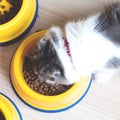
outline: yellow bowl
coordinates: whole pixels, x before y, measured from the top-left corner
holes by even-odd
[[[18,48],[15,53],[12,59],[10,67],[10,75],[12,84],[14,89],[21,99],[30,106],[31,106],[36,109],[39,110],[46,112],[57,112],[65,110],[73,106],[77,103],[84,97],[88,90],[90,86],[91,82],[90,77],[80,78],[79,82],[78,82],[71,87],[70,89],[63,93],[55,96],[46,96],[38,93],[32,90],[26,83],[23,76],[23,72],[22,69],[25,56],[25,54],[29,52],[33,46],[34,47],[35,47],[39,39],[44,35],[46,31],[41,31],[33,34],[24,40]]]
[[[0,46],[8,45],[9,44],[21,39],[22,38],[28,33],[34,24],[37,17],[38,7],[38,0],[22,0],[22,4],[21,7],[16,16],[9,21],[5,23],[0,25]]]
[[[5,120],[22,120],[22,116],[21,116],[20,112],[17,107],[11,99],[6,96],[2,93],[0,93],[0,112],[2,112],[5,118]]]

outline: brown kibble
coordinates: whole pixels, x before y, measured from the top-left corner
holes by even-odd
[[[34,88],[33,84],[30,84],[30,86],[33,90]]]
[[[52,91],[55,92],[56,90],[57,89],[53,88]]]

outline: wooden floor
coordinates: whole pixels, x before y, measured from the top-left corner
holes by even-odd
[[[5,47],[1,47],[0,50],[0,92],[1,92],[10,97],[15,103],[18,107],[21,113],[24,120],[120,120],[120,75],[118,75],[114,76],[111,80],[104,85],[98,85],[93,82],[92,83],[91,87],[88,93],[82,101],[78,104],[72,108],[66,111],[59,113],[52,114],[44,113],[37,111],[31,108],[26,105],[17,97],[12,88],[10,83],[9,72],[9,67],[11,58],[16,48],[22,41],[21,39],[21,41],[11,45]],[[36,23],[33,28],[29,34],[29,35],[34,32],[38,30],[46,29],[53,25],[58,25],[62,27],[67,21],[72,20],[76,20],[93,12],[94,11],[101,9],[110,2],[116,0],[38,0],[39,2],[39,9],[38,18]]]

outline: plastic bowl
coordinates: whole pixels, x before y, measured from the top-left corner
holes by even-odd
[[[81,100],[86,94],[90,86],[91,82],[90,77],[80,78],[79,82],[78,82],[71,87],[70,89],[63,93],[55,96],[46,96],[38,93],[32,90],[27,84],[24,79],[22,69],[25,56],[26,53],[30,51],[32,47],[35,47],[39,39],[44,35],[46,31],[41,31],[33,34],[24,40],[19,47],[18,47],[13,56],[10,67],[10,74],[12,85],[14,89],[20,98],[27,104],[33,108],[40,110],[44,112],[58,112],[69,109],[69,108],[73,106]]]
[[[8,45],[9,44],[21,39],[22,38],[27,34],[32,27],[35,22],[36,18],[37,18],[38,6],[38,0],[22,0],[22,4],[20,9],[16,15],[16,16],[12,18],[12,19],[5,23],[0,25],[0,46]],[[3,0],[3,6],[4,4],[7,8],[7,4],[8,6],[7,2],[4,3],[5,0]]]
[[[0,112],[2,112],[5,118],[5,120],[23,120],[21,115],[20,112],[17,107],[11,99],[6,96],[2,93],[0,93]]]

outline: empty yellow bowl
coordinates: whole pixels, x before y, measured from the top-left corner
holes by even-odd
[[[8,45],[9,44],[21,39],[22,38],[28,33],[34,24],[37,17],[38,7],[38,0],[22,0],[22,4],[20,9],[16,15],[16,16],[12,18],[12,19],[5,23],[0,25],[0,46]],[[8,10],[10,6],[7,5],[10,5],[6,0],[2,0],[3,3],[0,3],[1,6],[3,4],[6,8],[6,10],[8,6]]]
[[[5,119],[6,120],[22,120],[22,117],[17,107],[11,99],[6,96],[2,93],[0,93],[0,113],[1,111]]]
[[[44,112],[59,112],[65,110],[66,110],[73,106],[81,100],[86,94],[91,84],[91,82],[90,77],[80,78],[80,80],[70,88],[70,89],[63,93],[58,95],[52,96],[48,96],[40,94],[31,89],[27,84],[24,79],[23,74],[23,64],[25,56],[25,54],[29,52],[33,47],[35,47],[39,39],[44,35],[46,31],[41,31],[33,34],[24,40],[15,52],[12,59],[10,67],[10,75],[12,84],[15,91],[22,100],[31,107]]]

